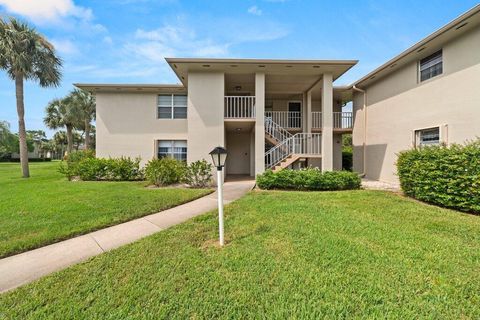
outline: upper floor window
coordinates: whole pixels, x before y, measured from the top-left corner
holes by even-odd
[[[420,61],[420,81],[424,81],[434,77],[443,73],[443,65],[442,50],[441,50],[421,60]]]
[[[416,146],[423,146],[436,145],[440,144],[440,130],[439,126],[434,128],[424,129],[420,130],[416,130],[415,133]]]
[[[182,161],[187,161],[187,140],[158,140],[158,158],[169,157]]]
[[[187,119],[187,96],[185,95],[167,94],[163,94],[158,96],[158,119]]]

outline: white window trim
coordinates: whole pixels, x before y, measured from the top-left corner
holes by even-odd
[[[169,155],[173,158],[174,153],[173,150],[174,146],[173,146],[175,142],[181,141],[186,143],[187,146],[184,148],[187,148],[186,152],[186,156],[188,156],[188,143],[187,139],[157,139],[154,141],[155,149],[155,158],[157,159],[161,158],[159,156],[159,146],[161,141],[166,141],[171,143],[170,148],[172,148],[172,153]]]
[[[169,94],[165,93],[163,94],[159,94],[157,95],[157,99],[156,110],[157,120],[186,120],[188,116],[188,95],[186,94]],[[174,115],[175,113],[174,108],[175,110],[174,101],[174,96],[183,96],[187,97],[187,104],[183,107],[178,107],[181,108],[186,108],[187,112],[187,116],[184,118],[175,118]],[[171,116],[170,118],[160,118],[160,113],[159,108],[161,107],[165,108],[169,107],[170,108]],[[163,105],[163,106],[159,104],[159,97],[161,96],[170,96],[170,104],[169,106]]]
[[[433,79],[437,79],[443,76],[445,72],[445,70],[444,51],[442,47],[431,54],[418,60],[417,65],[417,80],[418,84],[423,84],[432,81]],[[441,52],[442,64],[442,73],[424,80],[421,80],[421,60],[422,60],[440,51]]]
[[[420,147],[419,140],[417,134],[417,132],[424,130],[439,128],[439,145],[448,145],[448,124],[439,124],[437,125],[432,125],[432,126],[416,128],[412,130],[412,148],[416,148]]]

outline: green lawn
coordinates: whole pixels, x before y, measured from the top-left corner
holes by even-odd
[[[30,163],[32,178],[22,179],[19,164],[13,163],[0,163],[0,258],[41,246],[104,227],[116,224],[168,208],[188,201],[206,194],[210,190],[180,189],[150,189],[144,187],[145,182],[70,182],[57,172],[59,162],[50,163]]]
[[[217,222],[216,212],[212,212],[42,279],[26,286],[0,296],[0,315],[7,319],[44,318],[154,319],[273,318],[326,318],[459,319],[480,319],[480,217],[429,206],[391,193],[374,191],[314,192],[254,192],[226,207],[226,236],[228,244],[223,250],[215,246]]]

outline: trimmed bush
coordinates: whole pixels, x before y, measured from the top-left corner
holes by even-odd
[[[426,147],[402,152],[398,156],[397,168],[402,190],[407,195],[416,199],[445,207],[467,212],[480,213],[480,139],[463,145],[441,146]]]
[[[140,167],[140,158],[133,159],[126,157],[105,159],[99,158],[95,158],[95,153],[89,150],[87,151],[82,151],[74,152],[67,156],[65,161],[61,163],[59,170],[61,173],[66,175],[69,180],[75,177],[79,177],[81,180],[88,181],[102,180],[111,181],[126,181],[143,180],[143,171]]]
[[[79,176],[78,166],[80,162],[84,159],[88,159],[95,158],[95,152],[92,150],[81,150],[79,151],[75,151],[66,156],[64,160],[60,165],[59,172],[63,174],[70,180],[74,177]]]
[[[149,182],[157,186],[162,186],[174,184],[179,182],[183,179],[185,172],[185,163],[179,161],[175,159],[168,157],[158,159],[154,159],[148,162],[145,168],[145,176]]]
[[[212,177],[212,171],[213,165],[204,160],[200,160],[191,163],[187,166],[185,171],[184,182],[192,187],[197,188],[203,188],[207,186],[211,183]]]
[[[357,173],[345,171],[340,171],[322,172],[316,168],[306,168],[308,169],[296,170],[285,169],[275,173],[270,170],[266,171],[264,174],[258,175],[256,180],[258,188],[265,189],[275,189],[298,190],[315,190],[319,191],[334,190],[346,190],[359,189],[361,185],[361,180]]]

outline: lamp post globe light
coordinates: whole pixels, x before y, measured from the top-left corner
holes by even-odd
[[[227,155],[227,150],[220,146],[213,149],[210,153],[214,165],[217,169],[217,196],[218,202],[219,224],[219,238],[220,246],[224,246],[224,228],[223,205],[223,186],[222,171],[225,164],[226,159]]]

